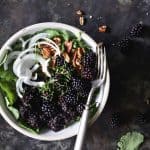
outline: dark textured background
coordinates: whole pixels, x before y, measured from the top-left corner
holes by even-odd
[[[60,0],[0,0],[0,45],[2,45],[9,37],[11,35],[20,29],[24,27],[35,23],[52,21],[61,22],[75,26],[85,31],[98,42],[102,41],[106,42],[108,59],[110,69],[111,85],[110,95],[104,111],[95,124],[88,129],[85,141],[84,150],[115,150],[117,141],[120,136],[128,131],[134,130],[139,131],[145,135],[145,143],[142,145],[141,150],[150,150],[150,123],[140,124],[136,120],[137,114],[146,112],[150,107],[150,105],[146,103],[150,98],[150,68],[149,70],[150,62],[150,34],[147,34],[150,26],[150,0]],[[53,142],[41,142],[24,136],[14,130],[0,117],[0,150],[72,150],[75,138],[71,138],[63,141]],[[146,33],[142,38],[135,39],[134,44],[130,50],[128,55],[123,53],[118,49],[112,47],[111,45],[119,39],[123,38],[125,34],[129,29],[131,25],[141,22],[148,27]],[[112,114],[116,113],[119,112],[124,121],[120,126],[112,128],[110,119]],[[74,14],[77,9],[81,9],[85,12],[86,22],[85,26],[80,26],[78,22],[78,17]],[[111,29],[111,33],[98,33],[98,26],[101,24],[107,24]],[[88,17],[92,15],[92,20]]]

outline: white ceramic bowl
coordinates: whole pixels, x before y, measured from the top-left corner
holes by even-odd
[[[58,132],[54,132],[49,130],[45,132],[38,134],[39,135],[30,132],[25,129],[21,128],[17,123],[17,122],[12,115],[7,109],[6,104],[5,106],[4,100],[1,94],[0,95],[0,112],[3,118],[15,129],[21,133],[27,136],[31,137],[35,139],[47,141],[60,140],[68,138],[76,135],[79,127],[79,122],[75,122],[75,123],[62,130]],[[45,22],[47,23],[41,23],[32,25],[22,29],[10,37],[2,47],[0,51],[0,62],[4,55],[5,55],[7,46],[9,46],[13,44],[16,40],[25,35],[34,33],[41,30],[48,28],[53,28],[64,29],[70,31],[75,34],[78,34],[79,32],[83,32],[81,35],[84,40],[90,45],[93,51],[97,50],[96,49],[96,42],[84,32],[76,28],[66,24],[50,22]],[[109,72],[107,69],[107,74],[106,81],[102,87],[101,88],[98,95],[97,94],[96,100],[101,100],[101,103],[98,109],[98,110],[94,116],[90,121],[90,124],[92,124],[100,115],[106,103],[108,96],[110,83]]]

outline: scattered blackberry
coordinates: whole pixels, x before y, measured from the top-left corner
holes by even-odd
[[[59,66],[63,66],[65,63],[65,61],[63,57],[62,56],[58,56],[56,59],[56,64],[55,65],[59,67]]]
[[[138,113],[136,116],[136,122],[141,125],[142,125],[146,124],[150,122],[150,111],[148,111],[144,113]]]
[[[130,39],[127,37],[125,37],[125,38],[113,45],[116,46],[114,47],[124,50],[122,49],[127,49],[128,48],[130,43]]]
[[[43,100],[42,107],[41,105],[41,110],[44,115],[49,118],[53,117],[56,113],[56,106],[48,101],[47,100]]]
[[[32,127],[35,128],[39,128],[40,126],[40,119],[39,119],[37,114],[33,112],[31,112],[28,117],[27,120],[28,124]]]
[[[77,108],[76,108],[79,115],[81,115],[85,107],[86,106],[82,103],[81,102],[78,106],[77,104]]]
[[[110,122],[111,127],[114,128],[120,127],[121,123],[121,117],[120,113],[116,112],[118,113],[114,113],[111,115]]]
[[[91,66],[89,67],[94,67],[96,63],[96,57],[95,53],[91,52],[93,51],[88,51],[90,52],[85,53],[81,61],[81,62],[84,67]]]
[[[56,116],[48,122],[48,127],[54,131],[58,131],[64,128],[65,124],[65,120],[63,116],[63,115],[60,114]]]
[[[143,25],[140,23],[133,25],[130,32],[129,31],[129,36],[132,38],[140,37],[142,34],[143,29]]]

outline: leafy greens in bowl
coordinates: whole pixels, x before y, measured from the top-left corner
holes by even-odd
[[[93,45],[97,45],[88,36],[77,29],[63,24],[55,23],[42,23],[28,27],[20,31],[10,38],[1,49],[2,54],[0,58],[1,59],[0,72],[1,73],[0,80],[0,89],[5,101],[5,110],[12,113],[11,120],[15,121],[15,128],[21,132],[33,138],[33,133],[38,133],[35,138],[43,140],[53,140],[65,138],[74,135],[74,130],[71,134],[67,132],[67,136],[63,137],[62,135],[68,130],[68,131],[75,126],[83,111],[91,86],[91,81],[95,79],[97,73],[96,64],[96,55],[93,50]],[[98,94],[95,95],[91,110],[91,115],[95,115],[95,113],[98,109],[95,105],[95,100],[103,91],[102,89],[98,89]],[[10,124],[13,124],[6,115],[5,111],[2,107],[1,113]],[[48,139],[50,132],[52,138]],[[86,40],[91,40],[90,45]]]

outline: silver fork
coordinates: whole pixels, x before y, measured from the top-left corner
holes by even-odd
[[[92,82],[92,87],[89,94],[85,107],[84,112],[83,110],[82,116],[80,120],[80,125],[77,136],[74,148],[74,150],[81,150],[82,148],[83,143],[84,141],[85,133],[87,128],[89,113],[90,105],[92,98],[92,96],[96,88],[101,86],[104,82],[105,81],[107,68],[106,57],[105,46],[104,48],[101,42],[100,44],[98,44],[96,49],[97,59],[97,68],[98,72],[97,75],[97,79]]]

